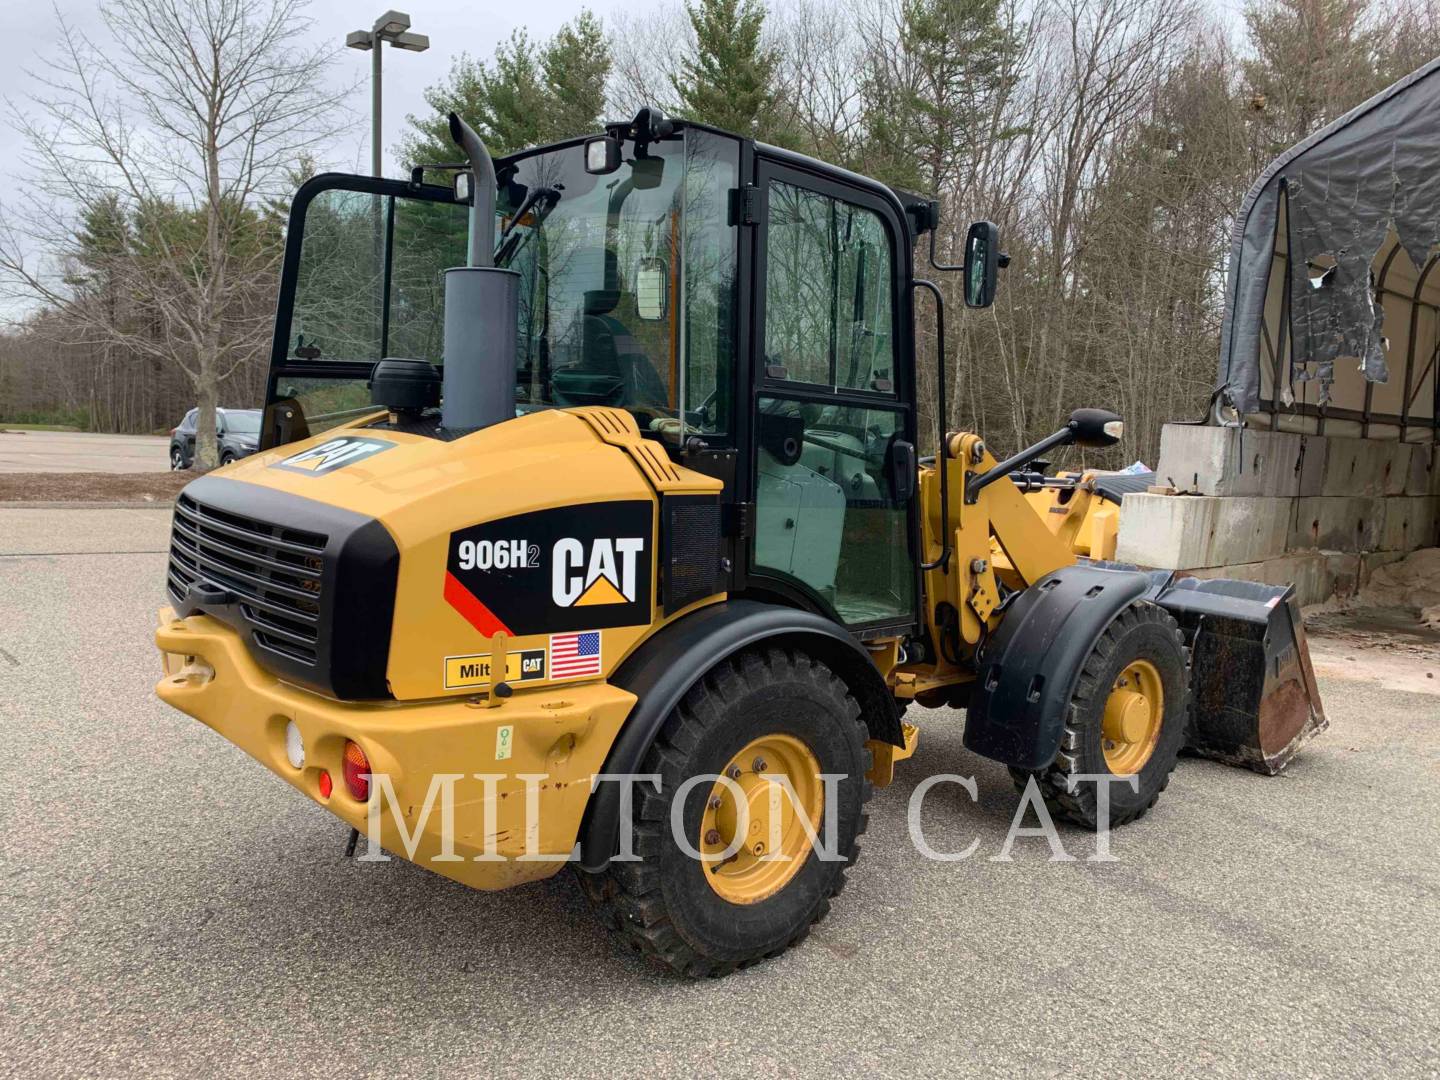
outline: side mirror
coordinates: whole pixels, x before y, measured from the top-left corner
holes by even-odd
[[[473,194],[473,175],[468,171],[461,170],[455,173],[452,180],[453,194],[454,201],[459,204],[468,205],[472,202]]]
[[[1088,408],[1084,408],[1073,411],[1066,426],[1073,435],[1072,444],[1087,448],[1101,448],[1114,445],[1122,439],[1124,428],[1123,419],[1117,414],[1107,410]]]
[[[994,300],[997,286],[1000,261],[1000,240],[998,227],[993,222],[979,221],[970,225],[965,246],[963,269],[965,304],[972,308],[982,308],[990,306]]]

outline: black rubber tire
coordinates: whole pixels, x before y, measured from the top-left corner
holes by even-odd
[[[1111,828],[1139,819],[1151,808],[1167,785],[1187,736],[1189,709],[1189,670],[1183,635],[1176,621],[1160,607],[1147,601],[1138,601],[1120,612],[1106,629],[1086,659],[1069,706],[1065,729],[1055,761],[1044,770],[1009,769],[1017,789],[1023,792],[1033,776],[1050,812],[1088,829],[1098,828],[1097,783],[1071,781],[1074,774],[1108,774],[1102,742],[1102,723],[1106,699],[1121,671],[1136,659],[1149,659],[1160,675],[1166,698],[1161,730],[1153,753],[1138,774],[1138,791],[1128,784],[1109,783]]]
[[[183,452],[177,448],[172,448],[170,454],[170,466],[172,471],[179,471],[183,470],[187,467],[184,459]]]
[[[235,455],[227,451],[221,456],[220,463],[223,466],[230,464],[237,460]]]
[[[692,978],[720,977],[782,953],[804,939],[843,887],[845,871],[858,857],[858,840],[868,822],[864,803],[870,798],[868,732],[845,685],[822,663],[800,652],[757,648],[720,662],[690,691],[667,720],[639,771],[662,776],[662,788],[636,783],[635,849],[640,861],[614,862],[601,874],[576,873],[602,922],[655,965]],[[704,878],[704,866],[677,847],[670,833],[671,805],[680,785],[691,776],[717,773],[753,738],[781,732],[803,739],[825,772],[845,775],[837,785],[838,799],[826,801],[819,836],[825,838],[831,814],[839,812],[836,850],[843,859],[823,862],[812,849],[804,865],[778,893],[753,904],[731,904],[718,895]],[[698,784],[687,795],[682,822],[692,845],[711,785]]]

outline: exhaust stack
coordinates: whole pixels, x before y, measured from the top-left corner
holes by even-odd
[[[442,426],[453,431],[475,431],[514,417],[519,272],[494,267],[494,212],[497,184],[493,161],[478,134],[455,113],[449,114],[450,135],[470,163],[472,186],[466,266],[445,270]]]

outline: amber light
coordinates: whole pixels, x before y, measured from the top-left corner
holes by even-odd
[[[371,771],[369,763],[362,749],[354,741],[346,742],[344,757],[344,779],[351,796],[357,801],[364,802],[369,799],[369,775]]]

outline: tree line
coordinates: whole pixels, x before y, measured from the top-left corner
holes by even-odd
[[[955,259],[971,218],[996,221],[1011,259],[993,309],[965,312],[953,276],[944,274],[953,383],[946,393],[950,427],[982,430],[997,447],[1014,448],[1050,430],[1076,405],[1106,405],[1128,418],[1127,453],[1154,462],[1162,422],[1202,416],[1213,383],[1230,225],[1246,188],[1274,155],[1440,53],[1440,0],[1251,0],[1238,19],[1194,0],[693,0],[602,20],[585,10],[545,39],[518,31],[488,57],[461,56],[430,89],[396,153],[406,164],[454,159],[442,118],[453,109],[468,117],[497,154],[594,130],[644,104],[803,152],[942,202],[937,257]],[[98,46],[66,30],[63,53],[22,118],[35,179],[21,204],[0,205],[0,287],[31,302],[31,314],[0,339],[0,420],[61,413],[98,429],[137,431],[169,426],[192,404],[256,405],[261,395],[288,193],[309,170],[321,139],[333,139],[342,95],[320,91],[333,52],[293,48],[304,0],[110,0],[102,5],[111,39]],[[927,311],[918,352],[924,426],[934,425],[933,319]]]

